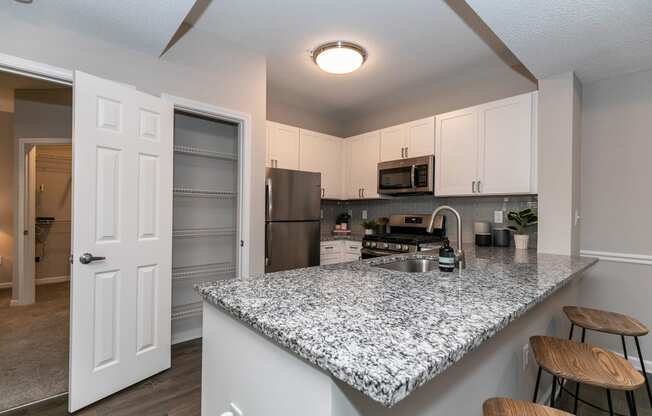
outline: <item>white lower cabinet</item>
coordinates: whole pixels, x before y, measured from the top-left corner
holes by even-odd
[[[436,116],[436,152],[435,195],[443,196],[522,194],[536,192],[534,185],[535,165],[533,156],[536,146],[536,93],[528,93]]]
[[[360,256],[361,242],[348,240],[335,240],[331,241],[323,241],[320,245],[320,265],[336,264],[339,263],[359,260]]]
[[[345,139],[346,170],[345,191],[345,198],[350,199],[378,198],[377,187],[377,165],[380,160],[380,132],[376,131]]]

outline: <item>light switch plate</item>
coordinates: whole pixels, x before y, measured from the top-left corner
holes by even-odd
[[[362,210],[362,219],[367,219],[368,217],[367,210]]]
[[[503,215],[503,211],[494,211],[494,223],[498,224],[502,224],[504,220]]]

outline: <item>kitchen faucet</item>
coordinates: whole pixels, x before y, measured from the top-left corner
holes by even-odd
[[[454,214],[456,218],[457,222],[457,250],[455,254],[456,256],[456,263],[460,270],[466,267],[465,255],[462,246],[462,224],[461,217],[458,211],[453,208],[449,206],[444,205],[437,208],[432,213],[430,222],[427,229],[427,233],[432,233],[436,216],[442,211],[448,210]]]

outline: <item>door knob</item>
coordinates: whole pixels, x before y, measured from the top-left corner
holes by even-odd
[[[81,257],[80,255],[79,261],[83,264],[88,264],[94,261],[99,261],[107,259],[104,257],[96,257],[94,256],[90,253],[84,253]]]

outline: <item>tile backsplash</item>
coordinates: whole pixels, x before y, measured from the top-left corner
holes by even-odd
[[[367,200],[336,201],[326,200],[322,201],[322,234],[328,234],[334,227],[336,218],[339,213],[351,212],[351,227],[353,233],[363,233],[362,220],[362,211],[366,210],[368,219],[388,217],[392,214],[430,214],[437,206],[448,205],[459,211],[462,217],[463,228],[462,233],[465,244],[474,242],[473,223],[477,221],[490,221],[494,228],[506,227],[509,223],[506,216],[509,211],[521,210],[530,207],[536,210],[537,204],[537,195],[516,196],[447,197],[419,196],[400,197],[389,199]],[[447,214],[447,235],[454,240],[457,232],[455,220],[450,214]],[[530,240],[530,247],[536,247],[537,233],[537,226],[529,228]],[[504,211],[504,222],[500,224],[494,224],[494,211]]]

